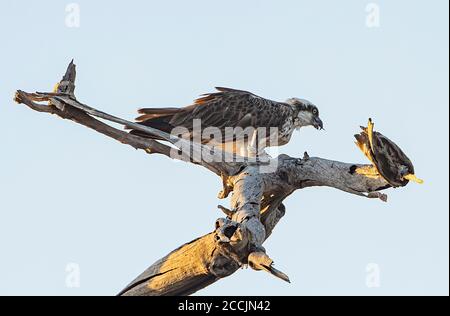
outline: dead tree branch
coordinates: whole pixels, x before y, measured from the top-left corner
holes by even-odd
[[[120,293],[120,295],[189,295],[222,278],[230,275],[240,268],[248,265],[256,270],[264,270],[288,282],[288,276],[273,267],[273,261],[266,253],[263,244],[285,213],[285,208],[282,202],[296,190],[314,186],[328,186],[353,194],[370,198],[378,198],[385,201],[387,197],[379,191],[390,187],[384,179],[376,174],[369,176],[354,171],[359,168],[371,169],[371,165],[352,164],[312,157],[305,154],[303,158],[293,158],[283,154],[271,161],[277,167],[269,172],[262,172],[260,163],[236,162],[193,161],[187,157],[180,158],[181,160],[203,166],[222,178],[224,188],[219,197],[224,199],[233,191],[230,208],[220,207],[227,217],[217,219],[213,231],[178,248],[152,265]],[[125,120],[97,110],[78,101],[75,96],[75,65],[71,62],[54,92],[50,93],[29,93],[19,90],[15,93],[15,101],[25,105],[35,111],[52,114],[73,121],[149,154],[161,154],[174,159],[173,150],[179,150],[179,139],[161,131]],[[165,143],[133,135],[106,124],[104,120],[109,121],[154,134],[165,140]],[[205,150],[200,145],[190,144],[193,150]]]

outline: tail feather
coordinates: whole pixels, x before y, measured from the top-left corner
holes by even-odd
[[[140,122],[159,117],[166,116],[172,116],[182,111],[182,109],[178,108],[142,108],[138,110],[138,114],[143,114],[135,119]]]
[[[136,118],[136,121],[145,126],[147,126],[169,133],[173,130],[173,126],[169,123],[175,114],[181,113],[182,109],[176,108],[143,108],[138,110],[138,114],[143,114]],[[130,134],[153,139],[161,139],[153,135],[137,130],[131,129]]]

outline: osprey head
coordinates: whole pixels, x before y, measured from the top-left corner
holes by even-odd
[[[286,101],[286,103],[292,106],[297,114],[297,115],[294,119],[294,123],[297,129],[306,126],[314,126],[316,129],[321,130],[323,129],[323,123],[319,116],[319,111],[317,107],[309,101],[304,99],[295,98],[291,98]]]

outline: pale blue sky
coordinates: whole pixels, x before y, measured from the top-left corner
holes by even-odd
[[[143,1],[116,3],[109,1],[78,1],[81,11],[79,28],[65,27],[65,1],[21,1],[3,0],[0,4],[0,123],[2,130],[0,159],[0,294],[114,295],[149,265],[183,243],[212,230],[215,219],[222,215],[215,209],[221,184],[217,177],[198,167],[173,162],[163,157],[145,155],[76,124],[30,110],[11,101],[15,90],[49,90],[59,80],[72,57],[78,66],[77,93],[79,100],[116,115],[132,119],[138,106],[185,106],[199,94],[211,91],[214,86],[226,86],[249,90],[266,97],[281,100],[294,96],[306,98],[318,104],[327,132],[304,129],[281,151],[299,157],[306,149],[311,155],[351,162],[366,162],[353,143],[353,135],[369,116],[373,117],[377,128],[399,144],[413,160],[418,175],[427,181],[423,186],[412,184],[403,189],[389,190],[389,203],[365,199],[327,188],[312,188],[295,193],[286,202],[287,214],[264,246],[279,268],[290,276],[292,283],[288,284],[261,272],[242,270],[197,293],[207,295],[391,295],[448,294],[449,271],[448,118],[449,110],[448,83],[448,1],[378,0],[381,27],[367,28],[365,7],[370,1],[210,1]],[[81,287],[66,288],[66,264],[76,262],[81,268]],[[365,267],[370,263],[377,263],[381,270],[380,288],[367,288]]]

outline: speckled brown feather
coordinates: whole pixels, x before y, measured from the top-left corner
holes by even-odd
[[[282,128],[283,124],[295,114],[293,108],[288,104],[265,99],[246,91],[217,87],[218,92],[206,94],[194,101],[194,104],[183,108],[163,108],[165,109],[152,108],[140,109],[139,113],[143,114],[136,119],[144,125],[157,128],[164,131],[170,132],[174,127],[181,126],[186,128],[192,133],[194,119],[201,119],[202,129],[211,126],[219,128],[224,136],[226,127],[241,127],[244,129],[248,127],[264,127],[268,128],[273,127]],[[131,132],[143,136],[151,137],[151,135],[146,135],[136,130]],[[239,139],[245,135],[234,135],[233,140]],[[231,139],[224,139],[224,143],[232,140]],[[201,141],[208,141],[208,139],[204,139]]]

